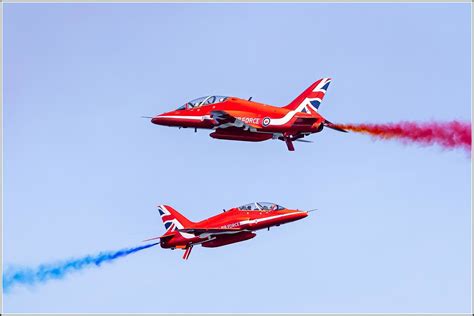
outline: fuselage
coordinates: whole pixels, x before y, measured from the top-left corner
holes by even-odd
[[[325,95],[331,80],[330,78],[321,78],[310,86],[286,106],[278,107],[239,98],[213,95],[193,100],[173,111],[160,114],[151,118],[151,122],[158,125],[172,126],[183,128],[206,129],[214,130],[209,136],[218,139],[257,142],[272,139],[277,139],[285,142],[289,151],[295,151],[293,141],[304,141],[303,138],[311,134],[321,132],[325,126],[340,131],[344,131],[320,115],[318,109]]]
[[[198,222],[196,222],[185,228],[189,230],[206,228],[213,228],[209,231],[203,231],[197,235],[184,232],[175,232],[168,237],[161,238],[161,247],[166,248],[185,248],[193,244],[201,244],[205,247],[216,247],[252,238],[255,236],[254,231],[269,228],[273,226],[277,226],[304,218],[309,214],[304,211],[284,209],[274,210],[249,210],[238,208],[233,208],[225,212]],[[217,233],[212,230],[223,230]]]
[[[158,115],[152,118],[151,122],[158,125],[170,126],[188,128],[211,129],[216,129],[220,124],[212,116],[212,111],[224,111],[241,121],[255,128],[258,132],[267,133],[271,136],[274,132],[282,134],[286,132],[297,133],[303,132],[312,133],[320,131],[324,118],[316,112],[310,113],[306,113],[273,106],[261,103],[250,101],[234,97],[227,97],[224,101],[210,104],[205,104],[192,107],[187,107]]]

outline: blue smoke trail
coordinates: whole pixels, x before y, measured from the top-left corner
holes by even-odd
[[[94,255],[90,255],[80,258],[72,259],[57,263],[49,264],[42,264],[35,268],[21,267],[13,267],[9,269],[3,275],[3,291],[8,292],[12,286],[19,284],[30,285],[34,285],[40,283],[44,283],[52,279],[61,279],[71,272],[80,270],[94,265],[99,266],[104,262],[110,262],[114,260],[137,252],[149,248],[158,244],[158,243],[149,244],[132,248],[127,248],[116,251],[107,251]]]

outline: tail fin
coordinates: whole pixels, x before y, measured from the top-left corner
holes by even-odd
[[[331,78],[322,78],[315,82],[302,93],[294,100],[286,106],[284,108],[295,111],[309,113],[313,111],[316,112],[320,105],[326,93],[328,87],[331,81]]]
[[[160,214],[166,230],[166,234],[174,231],[177,229],[181,229],[186,228],[193,224],[193,223],[170,206],[166,205],[161,205],[157,207]]]

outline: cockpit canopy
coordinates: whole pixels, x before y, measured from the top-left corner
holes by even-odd
[[[227,98],[228,97],[224,96],[210,95],[212,96],[207,96],[199,98],[193,100],[188,102],[177,109],[178,110],[182,110],[189,109],[205,105],[208,105],[216,103],[224,102]]]
[[[255,202],[253,203],[252,203],[240,206],[238,209],[244,211],[268,211],[281,210],[286,209],[286,208],[275,203],[267,202]]]

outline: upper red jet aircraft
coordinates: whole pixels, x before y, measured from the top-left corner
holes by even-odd
[[[289,150],[294,151],[293,141],[298,140],[302,142],[301,138],[311,134],[320,132],[324,126],[340,131],[345,132],[327,120],[318,113],[318,109],[324,97],[331,80],[330,78],[322,78],[314,83],[293,101],[281,108],[260,103],[233,97],[218,96],[214,95],[200,98],[191,101],[173,111],[158,115],[150,119],[152,123],[160,125],[190,128],[214,129],[210,136],[217,139],[248,141],[262,141],[270,139],[277,139],[285,141]]]
[[[289,210],[277,204],[265,202],[257,202],[244,205],[236,208],[232,208],[222,213],[199,222],[192,222],[171,207],[166,205],[160,205],[158,209],[165,227],[167,230],[163,236],[150,239],[146,241],[160,239],[160,244],[162,248],[181,249],[185,250],[183,259],[187,260],[194,245],[200,244],[204,247],[218,247],[250,239],[256,236],[254,231],[271,227],[298,220],[307,216],[310,211]]]

